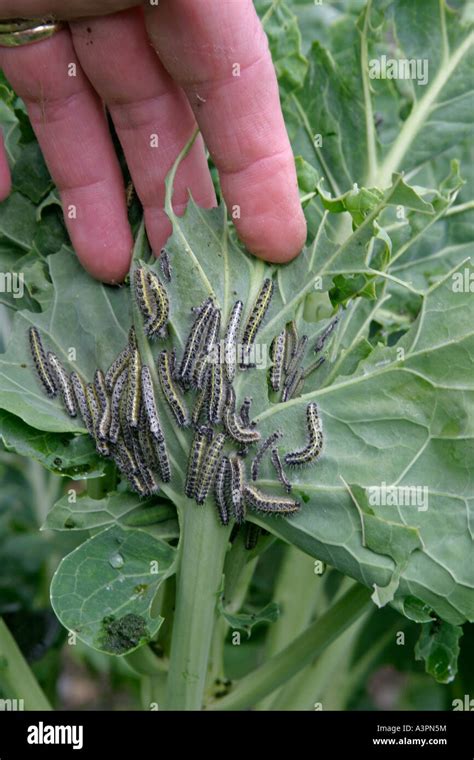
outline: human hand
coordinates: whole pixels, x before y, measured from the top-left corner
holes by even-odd
[[[239,235],[251,252],[269,261],[283,262],[295,257],[305,243],[306,227],[299,200],[294,161],[280,108],[276,78],[264,32],[250,0],[160,0],[157,6],[148,2],[143,8],[129,0],[0,0],[0,18],[54,16],[69,19],[69,26],[43,41],[15,48],[0,48],[0,65],[15,91],[24,101],[48,167],[59,190],[70,237],[81,263],[93,276],[108,282],[120,282],[128,272],[132,246],[122,177],[103,107],[105,102],[123,149],[134,185],[143,207],[147,232],[153,251],[158,254],[172,230],[164,209],[164,178],[197,124],[220,175],[221,187],[228,209],[239,207],[240,218],[233,219]],[[215,204],[215,194],[208,169],[203,139],[199,137],[179,168],[175,180],[173,202],[175,213],[183,213],[190,191],[197,204],[208,209]],[[0,200],[9,193],[8,169],[4,154],[0,159]]]

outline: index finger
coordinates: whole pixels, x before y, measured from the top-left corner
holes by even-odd
[[[269,261],[288,261],[302,249],[306,235],[306,226],[299,198],[294,161],[280,106],[277,80],[268,47],[268,42],[251,0],[168,0],[155,6],[147,5],[147,24],[150,37],[165,67],[186,92],[212,157],[219,171],[223,194],[240,237],[252,252]]]

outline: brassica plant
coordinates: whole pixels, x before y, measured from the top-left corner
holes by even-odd
[[[225,206],[203,211],[192,200],[182,218],[172,211],[173,178],[187,145],[167,180],[166,209],[174,228],[166,247],[172,272],[170,283],[150,254],[136,198],[129,209],[136,240],[131,276],[122,288],[102,285],[81,269],[65,233],[58,199],[21,103],[4,80],[0,87],[0,116],[13,173],[13,193],[0,207],[0,263],[2,271],[24,277],[23,297],[2,292],[4,352],[0,356],[0,435],[3,448],[0,505],[0,610],[13,633],[22,616],[47,615],[38,634],[42,644],[51,630],[50,652],[74,645],[106,671],[116,659],[131,682],[140,678],[142,709],[345,709],[373,704],[363,689],[368,677],[384,664],[414,675],[425,688],[419,700],[402,697],[408,707],[449,707],[473,685],[467,653],[474,617],[473,485],[474,475],[474,272],[471,259],[474,215],[472,137],[473,35],[468,3],[431,0],[350,1],[316,5],[308,0],[257,0],[278,74],[282,104],[296,159],[301,198],[308,224],[307,245],[290,265],[270,265],[249,255],[237,239]],[[244,324],[266,279],[273,283],[273,296],[256,338],[263,357],[250,371],[237,368],[234,386],[238,403],[251,396],[251,417],[263,439],[280,430],[282,457],[307,445],[307,406],[316,403],[323,425],[323,448],[313,464],[285,469],[298,512],[276,516],[247,507],[244,524],[220,524],[212,490],[201,507],[185,495],[186,471],[194,434],[192,426],[180,427],[166,402],[156,369],[159,352],[175,349],[179,363],[194,317],[191,311],[211,295],[222,316],[220,339],[236,299],[243,301]],[[137,495],[123,471],[98,451],[80,415],[69,417],[59,397],[50,398],[41,390],[27,339],[32,326],[66,367],[91,382],[97,367],[105,372],[126,343],[134,325],[141,360],[150,370],[171,468],[171,479],[150,496]],[[272,341],[291,324],[308,339],[305,366],[317,363],[285,401],[269,384]],[[47,700],[4,623],[0,623],[1,694],[25,698],[30,709],[47,707]],[[143,265],[165,282],[170,308],[167,335],[150,341],[133,290],[134,270]],[[268,451],[262,459],[257,485],[264,493],[286,496]],[[49,583],[51,608],[68,634],[66,640],[47,609],[46,590]],[[36,674],[55,701],[54,689],[37,664]],[[241,460],[248,480],[255,444]],[[197,398],[193,389],[182,393],[190,411]],[[234,454],[238,446],[227,438],[225,450]],[[466,663],[457,676],[460,646]],[[27,654],[33,644],[17,640]],[[217,420],[213,434],[226,429]]]

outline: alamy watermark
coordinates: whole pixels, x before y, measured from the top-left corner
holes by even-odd
[[[4,699],[0,699],[0,712],[8,711],[9,712],[24,711],[25,708],[24,703],[24,699],[10,698],[6,698]]]
[[[428,486],[389,486],[384,482],[380,485],[368,487],[368,501],[371,506],[387,506],[416,507],[418,512],[424,512],[428,510]]]
[[[453,699],[452,704],[453,711],[474,711],[474,699],[468,694],[464,694],[463,699],[459,698]]]
[[[468,267],[465,268],[452,274],[452,291],[455,293],[474,293],[474,271]]]
[[[50,725],[40,721],[39,723],[28,726],[27,739],[27,743],[33,745],[71,745],[73,750],[79,750],[83,748],[83,725]]]
[[[24,292],[24,277],[23,273],[11,272],[0,272],[0,293],[11,293],[14,298],[23,298]]]
[[[429,63],[428,59],[407,59],[401,58],[397,59],[388,57],[384,54],[378,58],[369,60],[369,78],[374,79],[405,80],[414,80],[420,85],[426,85],[428,82],[428,77]]]
[[[265,369],[267,368],[268,347],[266,343],[254,343],[250,345],[237,343],[226,347],[225,342],[222,340],[213,346],[207,357],[208,364],[219,364],[227,361],[232,360],[242,367]]]

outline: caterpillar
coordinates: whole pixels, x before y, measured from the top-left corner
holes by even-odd
[[[284,357],[284,371],[287,375],[290,362],[299,339],[297,330],[296,323],[292,320],[285,328],[286,335]]]
[[[210,296],[203,304],[198,312],[187,339],[181,362],[178,371],[178,376],[184,388],[189,387],[191,377],[194,364],[198,355],[199,349],[210,319],[214,311],[213,301]]]
[[[286,402],[300,393],[304,383],[305,376],[305,372],[302,367],[298,367],[293,373],[286,378],[282,394],[282,401]]]
[[[109,437],[109,431],[112,417],[111,412],[111,400],[106,388],[105,377],[101,369],[97,369],[94,376],[94,386],[100,403],[101,413],[97,429],[97,435],[101,441],[106,441]]]
[[[144,484],[145,484],[145,495],[153,495],[158,493],[160,489],[155,479],[154,475],[152,471],[145,462],[142,462],[140,469],[140,474]]]
[[[239,414],[241,422],[242,422],[243,426],[249,428],[252,424],[250,418],[250,410],[253,399],[250,397],[246,396],[240,408]]]
[[[129,438],[133,454],[137,467],[136,473],[141,477],[146,489],[149,494],[155,493],[159,490],[153,475],[148,464],[147,457],[147,450],[144,451],[141,444],[142,440],[142,436],[140,436],[140,427],[136,429],[131,429]],[[142,410],[140,410],[140,418],[143,418]]]
[[[106,386],[104,373],[100,369],[96,369],[94,376],[94,385],[96,392],[96,394],[99,400],[101,409],[105,407],[108,395]]]
[[[210,366],[208,393],[208,418],[210,423],[216,425],[220,423],[222,419],[222,413],[225,401],[226,393],[226,386],[224,374],[224,368],[222,364],[213,362]]]
[[[162,273],[164,278],[166,282],[170,283],[172,278],[172,269],[169,255],[168,251],[164,248],[162,248],[160,254],[159,260]]]
[[[270,384],[273,391],[280,391],[281,387],[285,354],[286,338],[286,331],[284,328],[274,339],[272,343],[270,355],[272,366],[270,369]]]
[[[202,414],[206,409],[208,397],[208,389],[206,384],[200,391],[193,408],[191,420],[193,425],[196,427],[199,423],[201,419]]]
[[[94,385],[88,382],[85,389],[87,403],[91,417],[97,451],[106,458],[110,455],[110,451],[108,445],[105,441],[101,441],[98,436],[98,427],[101,416],[101,409]]]
[[[273,444],[283,436],[283,433],[278,430],[270,434],[260,445],[257,451],[255,456],[252,461],[251,468],[251,477],[254,482],[258,479],[260,465],[264,455],[269,448],[273,446]]]
[[[127,400],[127,422],[133,430],[138,427],[139,417],[141,402],[141,361],[138,348],[131,349],[128,371]]]
[[[37,373],[47,395],[52,399],[56,396],[58,391],[54,377],[47,362],[45,352],[39,332],[35,327],[29,327],[29,339],[30,347]]]
[[[148,338],[153,339],[157,336],[165,336],[165,327],[169,317],[169,310],[170,308],[168,295],[166,289],[156,274],[149,270],[147,276],[150,292],[155,297],[156,316],[147,321],[145,328]]]
[[[158,463],[158,467],[160,474],[161,480],[166,483],[170,482],[171,478],[171,467],[169,459],[165,441],[158,442],[153,439],[155,449]]]
[[[236,370],[236,357],[237,341],[243,310],[243,301],[237,300],[234,304],[227,324],[224,336],[224,356],[225,368],[227,379],[230,383],[234,379]]]
[[[225,435],[219,432],[210,442],[204,459],[198,475],[199,482],[195,497],[197,504],[202,505],[207,497],[215,475],[220,459],[221,452],[225,442]]]
[[[237,414],[230,406],[225,406],[223,413],[223,418],[224,426],[228,434],[237,442],[245,444],[255,443],[259,441],[262,435],[254,428],[247,428],[242,425]]]
[[[132,181],[130,180],[127,185],[126,188],[126,202],[127,208],[130,208],[131,204],[132,204],[135,193],[135,188]]]
[[[291,359],[286,372],[288,376],[291,376],[297,369],[303,360],[306,349],[308,342],[308,335],[303,335],[298,341],[292,353]]]
[[[117,464],[120,470],[128,477],[139,472],[139,469],[133,453],[127,446],[123,438],[119,437],[114,448],[114,460]]]
[[[198,356],[194,365],[191,383],[192,389],[200,390],[205,386],[208,380],[210,365],[210,360],[209,356]]]
[[[266,278],[263,283],[255,302],[244,329],[242,344],[242,353],[240,365],[242,369],[247,369],[252,366],[249,362],[250,350],[255,340],[258,331],[264,319],[272,298],[274,289],[273,281],[269,278]]]
[[[78,408],[87,430],[92,436],[94,433],[92,419],[86,397],[86,390],[85,385],[80,376],[75,370],[70,375],[70,379]]]
[[[148,427],[148,419],[144,407],[141,408],[140,415],[139,424],[137,433],[139,445],[144,462],[150,469],[155,469],[158,465],[154,447],[151,441],[152,436]]]
[[[230,464],[231,484],[231,497],[233,514],[237,524],[241,524],[245,518],[245,510],[243,497],[244,481],[244,468],[241,458],[234,456],[229,459]]]
[[[278,448],[274,447],[271,452],[271,461],[273,465],[279,480],[285,488],[288,494],[292,489],[292,485],[288,479],[284,471]]]
[[[231,504],[229,505],[228,493],[229,489],[230,471],[230,463],[228,457],[224,456],[221,460],[216,475],[214,488],[215,502],[218,514],[222,525],[225,526],[229,524],[231,515]]]
[[[136,473],[127,473],[127,479],[128,479],[133,491],[135,491],[140,497],[144,497],[149,495],[147,486],[142,477],[142,476]]]
[[[322,425],[317,404],[312,402],[307,405],[306,409],[308,432],[308,444],[303,448],[286,454],[285,461],[290,466],[302,465],[313,461],[318,458],[321,452],[323,444],[323,436]]]
[[[326,360],[326,356],[321,356],[310,365],[308,367],[304,368],[303,374],[303,378],[304,378],[308,377],[311,373],[318,369]]]
[[[161,424],[159,418],[156,403],[153,385],[149,368],[148,366],[142,364],[141,372],[142,394],[144,407],[148,421],[150,431],[157,441],[164,441],[164,436]]]
[[[73,418],[77,416],[77,408],[73,388],[68,374],[58,358],[53,352],[47,352],[47,361],[56,385],[59,389],[61,395],[68,414]]]
[[[196,495],[198,475],[206,450],[207,442],[207,427],[201,426],[196,430],[189,455],[185,485],[185,495],[189,498],[194,498]]]
[[[109,439],[112,443],[116,443],[119,435],[121,422],[120,419],[120,405],[124,390],[128,382],[128,370],[126,366],[125,368],[118,377],[112,389],[111,406],[111,420],[109,430]]]
[[[219,338],[221,322],[221,312],[219,309],[215,308],[209,320],[207,329],[204,334],[203,339],[203,346],[202,351],[204,355],[208,355],[212,350]],[[221,357],[216,357],[217,359]]]
[[[248,506],[258,512],[278,514],[289,514],[297,512],[300,507],[300,503],[288,497],[281,497],[270,494],[264,493],[259,490],[254,486],[245,483],[244,490],[244,500]]]
[[[334,330],[338,323],[340,318],[338,314],[329,324],[323,331],[316,341],[314,348],[314,353],[319,353],[323,348],[326,342]]]
[[[129,424],[128,417],[128,384],[129,380],[127,375],[127,384],[121,396],[119,403],[119,411],[120,433],[129,451],[134,452],[134,440],[132,430]]]
[[[147,331],[147,326],[156,319],[157,313],[157,302],[155,296],[151,292],[147,270],[142,265],[136,268],[134,275],[134,296],[145,321],[145,331]]]
[[[244,545],[247,550],[252,550],[256,547],[259,537],[261,533],[261,528],[253,523],[246,522],[244,528],[245,528],[244,535]]]
[[[105,382],[108,393],[111,393],[118,378],[126,368],[128,365],[130,353],[130,344],[128,344],[118,355],[105,374]]]
[[[128,337],[128,345],[130,349],[138,348],[137,347],[137,342],[135,328],[133,325],[129,328]]]
[[[184,427],[189,424],[189,417],[188,412],[184,403],[179,396],[173,377],[172,364],[172,360],[169,353],[164,349],[159,355],[158,360],[158,371],[160,383],[164,396],[179,426]]]

